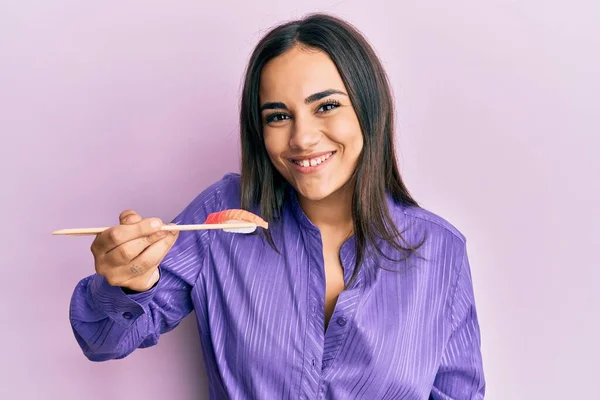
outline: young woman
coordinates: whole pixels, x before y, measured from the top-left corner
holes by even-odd
[[[92,245],[96,273],[82,280],[74,291],[69,316],[79,344],[88,358],[96,361],[123,358],[136,349],[156,344],[160,335],[176,327],[185,316],[195,309],[212,398],[259,399],[482,399],[485,387],[480,350],[480,334],[464,236],[445,220],[419,207],[404,185],[396,164],[392,100],[384,69],[366,40],[348,23],[327,15],[314,15],[273,28],[258,44],[247,67],[241,104],[242,174],[229,174],[202,192],[173,222],[201,224],[209,213],[241,207],[265,218],[270,228],[250,235],[211,230],[164,234],[157,218],[143,218],[130,209],[120,215],[121,224],[98,235]]]

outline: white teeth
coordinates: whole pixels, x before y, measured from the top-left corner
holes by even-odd
[[[319,165],[329,158],[333,153],[328,153],[328,154],[309,160],[305,160],[297,161],[293,160],[293,162],[301,166],[306,167]]]

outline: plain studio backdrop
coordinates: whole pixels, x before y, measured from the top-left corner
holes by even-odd
[[[208,392],[197,329],[192,315],[151,349],[139,350],[123,360],[98,363],[88,362],[77,345],[68,320],[68,301],[77,282],[94,271],[90,237],[50,236],[58,228],[114,225],[121,210],[132,207],[144,215],[170,220],[203,189],[229,171],[239,171],[238,107],[243,70],[254,45],[274,23],[322,10],[346,18],[367,36],[385,65],[393,86],[399,123],[397,135],[401,171],[417,202],[453,223],[467,238],[483,340],[482,346],[489,399],[575,399],[595,397],[600,353],[600,186],[600,78],[600,8],[595,1],[504,0],[414,1],[274,1],[130,0],[91,2],[70,0],[3,0],[0,4],[0,112],[2,196],[1,360],[0,399],[208,399]]]

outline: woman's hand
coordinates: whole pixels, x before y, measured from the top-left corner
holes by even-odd
[[[161,231],[164,222],[157,218],[150,218],[144,219],[133,210],[126,210],[119,215],[120,225],[111,228],[98,235],[90,247],[95,259],[95,269],[98,274],[103,275],[110,285],[123,287],[139,292],[145,291],[151,288],[159,279],[158,266],[178,238],[178,232]]]

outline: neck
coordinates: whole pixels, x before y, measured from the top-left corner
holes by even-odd
[[[310,200],[300,195],[298,200],[302,209],[311,222],[322,231],[342,231],[348,233],[353,231],[352,203],[353,187],[350,185],[346,185],[322,200]]]

